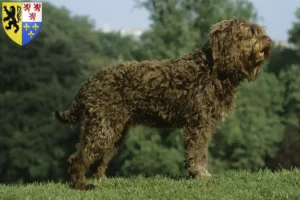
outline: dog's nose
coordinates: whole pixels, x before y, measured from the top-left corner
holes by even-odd
[[[268,37],[267,36],[265,40],[266,44],[268,44],[272,43],[272,40]]]

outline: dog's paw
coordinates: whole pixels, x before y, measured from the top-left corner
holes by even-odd
[[[212,173],[211,175],[208,171],[205,171],[198,174],[199,177],[208,178],[212,177]]]
[[[87,191],[92,190],[96,188],[95,185],[91,184],[78,184],[75,186],[73,186],[74,189],[83,191]]]
[[[215,176],[211,174],[210,174],[207,169],[203,168],[200,168],[196,173],[192,173],[188,174],[191,176],[189,177],[196,178],[211,178]]]
[[[207,171],[203,171],[199,173],[198,172],[197,177],[202,178],[211,178],[214,176]]]
[[[87,184],[85,187],[85,189],[86,191],[93,190],[97,187],[96,186],[92,184]]]
[[[96,173],[92,175],[92,178],[97,180],[101,180],[106,179],[108,178],[104,175],[100,174],[100,175]]]

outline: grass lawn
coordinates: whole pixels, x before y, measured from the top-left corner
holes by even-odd
[[[275,173],[268,171],[263,171],[256,173],[231,171],[210,179],[173,179],[161,177],[146,178],[142,177],[122,178],[112,178],[100,180],[89,180],[96,185],[96,189],[92,191],[76,191],[69,188],[68,184],[48,182],[46,183],[36,183],[24,185],[8,185],[0,184],[0,199],[7,200],[86,200],[93,200],[99,199],[104,200],[108,199],[117,200],[144,200],[157,199],[161,200],[170,199],[183,199],[228,200],[282,200],[300,200],[300,170],[295,169],[291,171],[283,171]]]

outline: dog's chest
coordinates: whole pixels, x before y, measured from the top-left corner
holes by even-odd
[[[217,93],[216,98],[216,99],[218,102],[219,103],[215,104],[215,110],[216,112],[214,113],[216,118],[224,121],[229,112],[234,108],[235,104],[236,95],[234,90],[227,90]]]
[[[213,118],[218,121],[223,120],[224,120],[226,116],[233,108],[235,104],[236,93],[235,92],[235,88],[222,85],[223,84],[209,84],[211,85],[200,88],[195,96],[195,100],[196,104],[194,109],[202,115],[211,118]]]

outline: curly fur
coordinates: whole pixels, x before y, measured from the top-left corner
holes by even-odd
[[[187,165],[187,169],[193,176],[206,177],[210,176],[207,167],[208,144],[214,131],[219,123],[234,106],[237,86],[245,79],[254,80],[258,75],[262,65],[269,59],[271,51],[271,40],[266,34],[263,28],[256,24],[241,20],[225,20],[212,26],[208,39],[203,47],[193,52],[174,59],[164,60],[140,61],[125,62],[106,70],[102,70],[91,77],[79,90],[69,110],[65,111],[56,111],[55,116],[59,121],[70,124],[81,122],[80,142],[77,151],[68,158],[70,165],[69,172],[71,176],[73,186],[77,189],[85,190],[93,188],[93,185],[88,185],[85,180],[85,172],[95,161],[99,162],[95,177],[104,177],[107,165],[130,126],[141,124],[153,127],[183,128]]]

